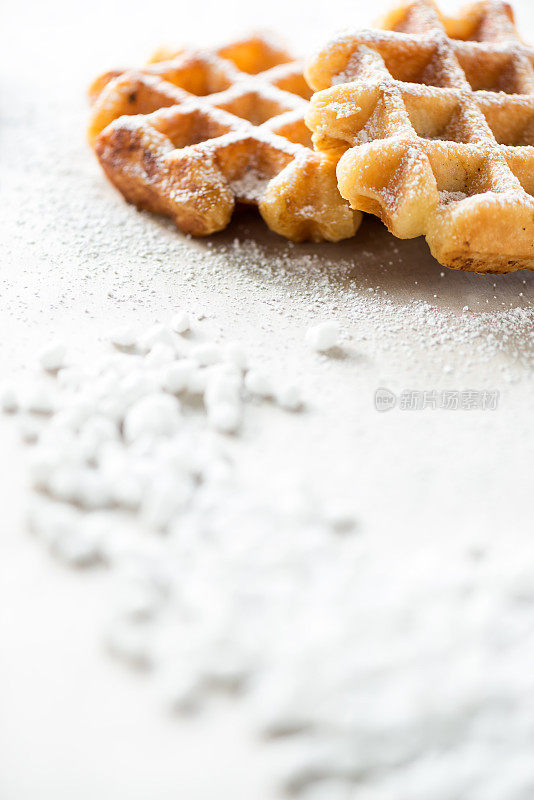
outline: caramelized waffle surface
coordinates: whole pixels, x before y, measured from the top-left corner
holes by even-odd
[[[534,269],[534,51],[519,39],[510,5],[502,2],[475,2],[454,18],[445,17],[431,0],[417,0],[399,5],[383,20],[381,29],[345,33],[326,46],[310,63],[305,76],[315,91],[305,120],[314,133],[314,146],[339,158],[337,173],[339,190],[353,208],[379,215],[394,235],[404,239],[425,235],[435,258],[448,267],[479,272],[507,272],[522,268]]]
[[[89,92],[92,107],[88,137],[109,180],[137,207],[171,216],[180,230],[200,237],[226,228],[236,203],[255,204],[271,229],[292,240],[337,241],[354,235],[363,215],[352,210],[339,194],[335,174],[336,160],[331,155],[314,152],[304,118],[311,93],[303,77],[302,66],[284,50],[264,37],[255,36],[211,51],[160,51],[151,64],[140,70],[115,71],[104,74],[94,82]]]

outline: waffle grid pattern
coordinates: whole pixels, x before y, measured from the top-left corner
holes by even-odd
[[[158,55],[168,59],[151,64],[139,71],[111,72],[97,79],[89,92],[93,103],[89,136],[102,166],[111,181],[135,206],[170,215],[181,230],[194,235],[204,235],[223,229],[229,223],[236,202],[258,205],[262,216],[273,230],[293,240],[337,240],[354,235],[362,216],[340,198],[336,183],[335,162],[330,156],[313,152],[310,133],[303,120],[311,93],[303,77],[302,65],[265,38],[255,37],[211,51],[182,51]]]
[[[317,148],[339,157],[337,173],[340,191],[353,208],[379,215],[396,237],[409,238],[424,234],[436,258],[449,267],[479,271],[505,272],[520,268],[534,268],[534,51],[522,43],[515,29],[512,12],[506,3],[485,1],[470,6],[456,18],[444,18],[432,0],[418,0],[398,6],[383,22],[383,29],[346,34],[331,43],[308,65],[307,80],[316,91],[306,118]]]

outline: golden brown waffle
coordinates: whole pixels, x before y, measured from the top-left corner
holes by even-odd
[[[257,205],[269,228],[293,240],[335,241],[352,236],[359,226],[361,214],[350,209],[337,190],[334,158],[312,151],[310,132],[304,122],[310,92],[302,73],[302,65],[292,60],[289,54],[263,37],[253,37],[213,51],[179,51],[166,60],[150,64],[142,70],[107,73],[96,80],[89,93],[94,103],[88,135],[102,166],[111,182],[137,207],[169,215],[183,232],[201,236],[224,229],[230,220],[236,202]]]
[[[337,172],[340,191],[354,208],[379,215],[396,237],[409,238],[424,234],[435,257],[446,266],[480,272],[508,272],[520,268],[534,268],[534,52],[519,39],[509,5],[501,2],[480,2],[469,6],[455,18],[444,18],[432,0],[417,0],[399,5],[383,22],[384,29],[345,33],[323,49],[312,61],[305,75],[315,91],[307,117],[317,148],[340,156]]]

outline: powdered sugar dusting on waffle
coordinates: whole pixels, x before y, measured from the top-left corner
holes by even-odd
[[[255,170],[250,170],[239,179],[231,182],[231,186],[237,198],[240,200],[258,204],[265,190],[267,182],[266,178],[261,177]]]
[[[435,256],[446,266],[483,271],[510,271],[521,267],[534,268],[534,123],[534,52],[519,40],[507,4],[483,2],[468,8],[457,18],[444,18],[431,0],[415,0],[391,12],[384,24],[387,30],[344,33],[327,46],[310,65],[307,77],[317,91],[307,117],[318,149],[347,149],[338,166],[338,180],[341,193],[353,207],[380,215],[393,233],[403,238],[425,234]],[[490,211],[496,204],[503,210],[502,219],[492,221]],[[495,223],[501,226],[497,235],[489,233]],[[462,205],[460,191],[469,202]],[[457,199],[450,203],[451,192]]]
[[[442,202],[447,204],[453,202],[459,202],[463,200],[467,197],[466,193],[459,191],[451,192],[445,191],[441,191],[440,195]]]
[[[102,91],[90,90],[94,102],[89,135],[106,174],[126,198],[135,205],[171,216],[183,231],[201,236],[223,229],[229,222],[236,201],[256,204],[272,230],[295,240],[337,240],[354,235],[362,215],[350,210],[337,191],[334,164],[312,151],[304,123],[308,91],[299,65],[280,51],[272,52],[272,45],[258,38],[250,40],[260,55],[244,58],[238,43],[215,51],[181,51],[175,59],[151,64],[144,70],[116,75],[107,83],[101,78],[94,83]]]

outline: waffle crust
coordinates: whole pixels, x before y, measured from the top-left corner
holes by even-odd
[[[448,267],[479,272],[509,272],[521,268],[534,269],[534,50],[521,43],[511,9],[507,3],[485,1],[472,4],[453,18],[444,17],[432,0],[417,0],[399,5],[382,21],[380,29],[347,32],[328,44],[310,63],[305,74],[315,92],[306,117],[316,148],[339,159],[337,174],[339,190],[355,209],[378,215],[396,237],[409,238],[425,235],[434,257]]]
[[[199,237],[225,229],[237,203],[256,205],[270,229],[294,241],[337,241],[354,235],[363,216],[340,197],[336,180],[336,159],[329,154],[315,152],[304,119],[311,93],[304,79],[301,64],[293,60],[287,52],[264,37],[255,36],[211,51],[160,51],[153,62],[141,70],[113,71],[98,77],[89,91],[92,107],[88,136],[105,174],[127,200],[140,208],[170,216],[182,231]]]

